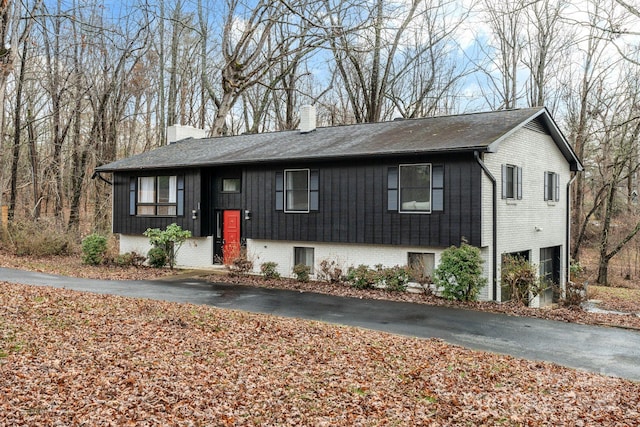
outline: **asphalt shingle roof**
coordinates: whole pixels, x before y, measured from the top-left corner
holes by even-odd
[[[533,108],[394,121],[318,128],[310,133],[301,133],[297,130],[213,138],[183,140],[148,152],[119,160],[96,168],[99,173],[126,170],[210,166],[236,164],[250,164],[291,160],[313,160],[352,157],[358,157],[437,152],[457,152],[477,150],[482,151],[546,111],[544,107]]]

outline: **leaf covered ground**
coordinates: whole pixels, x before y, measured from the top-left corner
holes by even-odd
[[[130,280],[161,279],[181,275],[196,275],[200,278],[214,282],[228,282],[245,285],[299,290],[358,298],[383,299],[437,305],[442,305],[509,314],[510,315],[534,317],[569,322],[597,325],[614,326],[640,330],[640,283],[636,289],[590,287],[594,290],[594,297],[601,301],[600,305],[606,309],[623,311],[627,314],[590,313],[580,309],[559,307],[540,309],[531,308],[509,303],[498,304],[493,302],[455,302],[433,296],[409,293],[389,292],[377,289],[356,289],[343,284],[334,284],[313,281],[304,283],[288,279],[266,280],[260,276],[238,276],[234,277],[224,274],[211,274],[205,271],[159,269],[147,267],[91,266],[82,264],[80,256],[61,256],[41,258],[35,257],[19,257],[0,249],[0,266],[76,277],[119,280]],[[626,297],[623,301],[620,297],[621,291]]]
[[[0,283],[0,425],[315,425],[612,425],[638,425],[640,418],[640,384],[564,368],[557,365],[468,350],[436,340],[421,340],[347,327],[218,309],[211,307],[90,294],[51,288]]]

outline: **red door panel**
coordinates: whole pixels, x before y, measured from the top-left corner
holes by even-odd
[[[240,210],[225,210],[223,213],[223,260],[224,264],[229,264],[240,255]]]

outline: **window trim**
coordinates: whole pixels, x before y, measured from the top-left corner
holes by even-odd
[[[284,181],[283,185],[284,195],[284,213],[310,213],[310,169],[301,168],[299,169],[285,169],[283,176]],[[287,174],[291,172],[307,172],[307,195],[306,210],[290,210],[287,205],[288,197],[287,197],[290,191],[294,190],[287,188]]]
[[[433,167],[432,163],[412,163],[408,164],[398,164],[398,181],[397,185],[398,199],[398,212],[404,214],[431,214],[433,211],[433,197],[432,193],[433,187]],[[410,167],[413,166],[429,166],[429,186],[428,190],[429,196],[429,210],[403,210],[402,205],[402,195],[403,191],[402,184],[402,167]]]
[[[130,178],[129,189],[129,199],[130,207],[129,212],[130,216],[143,217],[177,217],[184,216],[184,197],[185,187],[184,176],[178,175],[145,175],[143,176],[135,176]],[[175,202],[158,202],[159,194],[159,179],[165,177],[169,178],[169,183],[172,177],[175,177],[175,187],[174,192]],[[153,178],[153,196],[154,202],[140,202],[140,180],[146,178]],[[175,214],[158,214],[158,207],[175,207]],[[139,213],[139,207],[152,207],[155,213]],[[171,199],[171,193],[168,198]],[[171,184],[168,188],[171,189]]]
[[[241,193],[242,187],[242,181],[240,177],[222,177],[220,180],[220,192],[226,194],[237,194]],[[238,183],[238,189],[236,190],[226,190],[224,189],[224,185],[225,181],[231,181],[229,180],[237,181]]]
[[[544,201],[553,202],[559,202],[559,174],[555,172],[549,171],[545,171],[544,176]],[[551,182],[548,181],[548,177],[551,177]],[[548,185],[551,184],[551,187]]]
[[[294,246],[293,262],[294,266],[298,264],[303,264],[301,263],[297,263],[296,260],[298,254],[296,253],[300,250],[305,252],[305,254],[309,252],[311,253],[311,263],[310,265],[305,262],[304,265],[309,266],[310,270],[309,274],[312,275],[316,274],[315,273],[315,249],[314,247],[302,246]]]
[[[502,199],[509,201],[522,200],[522,168],[519,166],[511,164],[502,164]],[[511,186],[508,185],[507,177],[509,170],[513,170],[513,182]],[[512,191],[513,195],[509,195],[509,189],[513,190]]]

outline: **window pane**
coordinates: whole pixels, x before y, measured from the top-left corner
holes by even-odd
[[[172,206],[158,206],[157,209],[157,215],[162,216],[175,216],[176,214],[176,206],[174,205]]]
[[[138,203],[155,203],[154,181],[155,181],[153,177],[140,177],[138,183]]]
[[[155,215],[155,206],[140,206],[140,204],[137,208],[137,215]]]
[[[514,190],[515,183],[514,170],[515,170],[514,166],[512,166],[508,165],[505,170],[506,172],[506,197],[509,198],[514,198],[515,193]]]
[[[314,274],[314,248],[298,247],[294,247],[294,265],[302,264],[310,267],[310,274]]]
[[[309,170],[300,170],[298,171],[286,171],[285,181],[286,189],[286,209],[289,211],[309,211]]]
[[[435,266],[435,254],[431,253],[419,253],[409,252],[408,257],[408,263],[411,271],[412,279],[419,280],[428,278],[432,277]]]
[[[402,211],[431,211],[431,188],[430,165],[400,165],[400,206]]]
[[[176,203],[176,193],[177,185],[176,176],[160,176],[157,178],[158,184],[158,196],[157,203]]]
[[[240,179],[238,178],[226,178],[222,180],[222,191],[225,192],[239,192],[241,191],[240,184]]]

